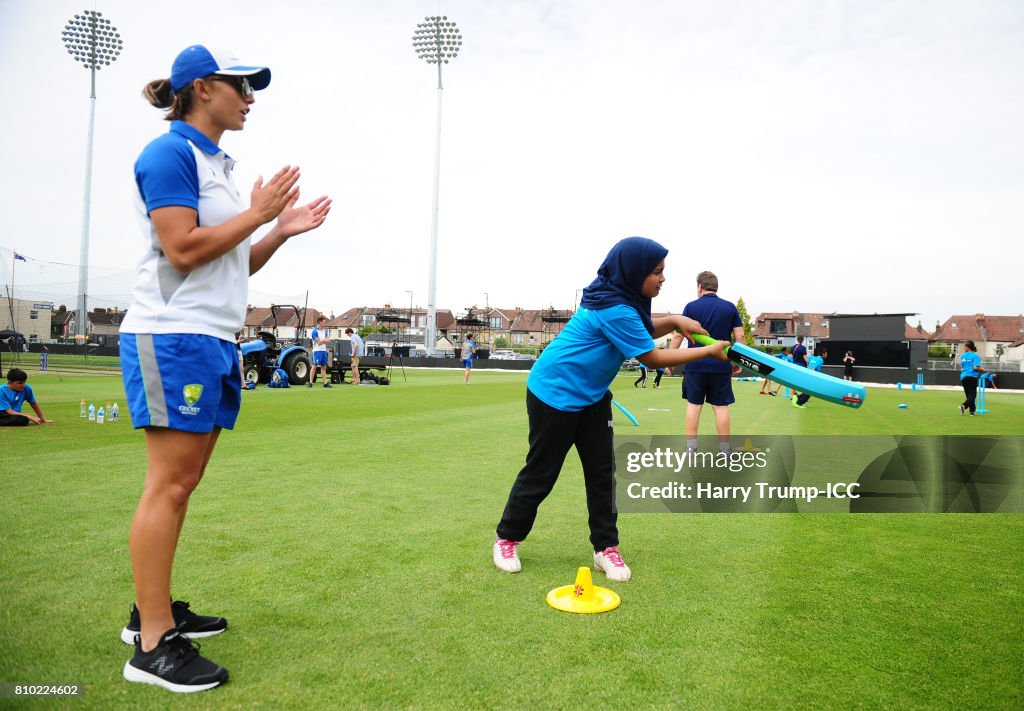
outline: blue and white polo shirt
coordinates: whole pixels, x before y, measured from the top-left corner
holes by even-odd
[[[225,255],[184,275],[175,270],[165,256],[149,215],[152,210],[170,206],[185,206],[196,210],[198,227],[219,226],[247,208],[234,182],[232,172],[235,162],[205,135],[185,122],[173,121],[169,132],[151,142],[142,152],[134,166],[137,189],[136,204],[148,247],[138,266],[138,278],[133,291],[133,302],[121,326],[121,332],[152,334],[183,333],[208,335],[232,342],[245,318],[249,270],[250,238],[246,239]]]

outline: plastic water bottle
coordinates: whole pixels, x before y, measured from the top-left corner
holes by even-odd
[[[88,421],[95,421],[96,417],[96,410],[94,404],[90,403],[88,407]]]
[[[87,405],[85,399],[83,398],[80,403],[80,418],[87,418]]]
[[[105,414],[103,406],[101,406],[96,414],[96,420],[98,424],[104,424]]]
[[[115,423],[119,421],[119,410],[118,403],[114,402],[111,409],[111,421]]]

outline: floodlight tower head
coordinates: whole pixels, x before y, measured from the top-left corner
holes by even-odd
[[[86,10],[80,15],[76,14],[66,25],[62,35],[68,53],[77,61],[82,62],[86,69],[90,69],[93,75],[93,96],[95,96],[95,71],[116,61],[123,48],[123,42],[115,27],[97,11]]]
[[[447,16],[427,16],[424,22],[418,23],[413,38],[413,47],[418,56],[429,64],[438,64],[438,89],[443,88],[441,82],[441,65],[446,64],[457,56],[462,43],[462,37],[455,22],[448,20]]]

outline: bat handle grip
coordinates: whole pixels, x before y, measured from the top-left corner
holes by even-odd
[[[702,334],[691,334],[690,337],[693,341],[701,345],[706,346],[714,345],[717,341],[717,340],[709,336]],[[725,351],[728,352],[728,346]]]

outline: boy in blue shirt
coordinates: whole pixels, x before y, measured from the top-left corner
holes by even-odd
[[[27,383],[27,373],[17,368],[11,368],[8,373],[6,384],[0,386],[0,427],[7,426],[26,426],[30,424],[41,424],[53,422],[46,419],[35,397],[32,389]],[[22,414],[21,409],[25,401],[35,410],[36,416]]]
[[[493,544],[493,562],[500,571],[517,574],[522,566],[516,549],[531,531],[540,505],[552,490],[569,449],[575,445],[583,467],[594,567],[616,582],[629,580],[632,574],[618,550],[617,512],[615,505],[615,468],[610,389],[624,359],[635,358],[650,368],[678,365],[708,356],[725,361],[724,342],[704,347],[674,350],[656,348],[654,340],[679,329],[686,335],[705,332],[698,322],[680,315],[651,319],[651,299],[659,294],[664,279],[664,259],[668,251],[655,241],[640,237],[629,237],[614,246],[603,262],[594,281],[583,292],[581,307],[562,331],[544,350],[528,375],[526,400],[529,423],[529,453],[511,489]]]

